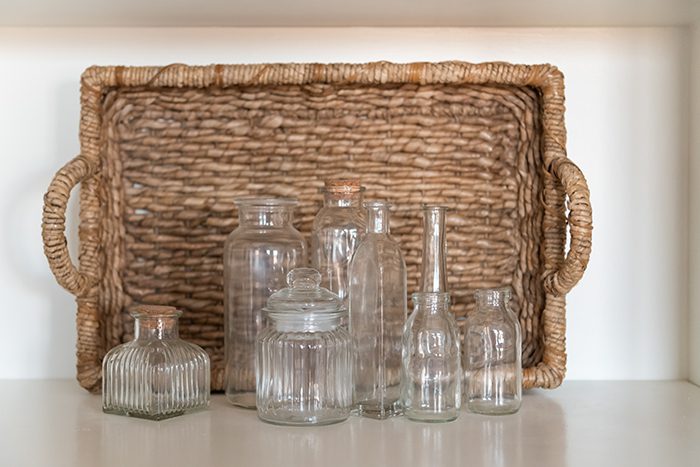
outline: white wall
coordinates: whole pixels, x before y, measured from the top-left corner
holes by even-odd
[[[694,182],[690,184],[690,208],[689,212],[690,228],[690,264],[689,285],[690,341],[689,350],[690,378],[695,384],[700,385],[700,182],[700,129],[700,22],[697,22],[692,29],[691,49],[692,57],[691,61],[693,78],[691,90],[692,106],[690,140],[691,145],[690,164],[690,178]]]
[[[687,292],[688,60],[688,34],[677,28],[615,29],[492,29],[131,29],[0,29],[0,153],[3,163],[0,175],[0,280],[3,298],[0,323],[0,378],[72,377],[74,372],[74,301],[54,283],[42,254],[40,236],[41,198],[53,172],[78,152],[78,82],[81,71],[91,64],[153,65],[184,61],[190,64],[306,61],[337,62],[445,60],[489,61],[500,60],[522,63],[550,62],[560,67],[566,75],[569,154],[589,178],[594,210],[594,248],[587,276],[568,297],[569,379],[667,379],[687,377]]]

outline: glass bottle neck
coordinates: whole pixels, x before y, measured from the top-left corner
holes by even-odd
[[[389,234],[390,230],[389,221],[389,205],[385,203],[376,202],[374,203],[370,203],[366,205],[368,214],[367,233],[385,234]]]
[[[424,220],[423,224],[424,238],[422,261],[421,292],[446,292],[446,269],[445,246],[445,218],[446,208],[437,206],[426,206],[424,209]]]
[[[324,207],[360,208],[362,205],[363,195],[361,191],[353,192],[344,192],[326,191],[324,193]]]
[[[511,293],[509,288],[505,288],[501,289],[486,289],[480,290],[475,293],[475,297],[478,311],[499,310],[505,310],[508,302],[510,301]]]
[[[413,294],[412,298],[415,310],[428,314],[439,314],[448,312],[451,299],[449,293],[429,293],[419,292]]]
[[[159,340],[170,339],[175,339],[179,337],[178,322],[178,317],[142,317],[135,319],[135,339],[140,340],[150,340],[155,339]]]
[[[269,228],[280,228],[291,224],[293,217],[291,208],[276,206],[246,206],[244,207],[239,207],[239,221],[241,225],[255,226]]]

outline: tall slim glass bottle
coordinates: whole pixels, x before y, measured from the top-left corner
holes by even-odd
[[[297,200],[270,198],[244,198],[235,200],[239,211],[239,227],[230,234],[224,247],[225,358],[225,391],[229,400],[235,405],[247,408],[255,408],[255,358],[256,338],[265,326],[262,311],[272,293],[286,286],[286,274],[294,268],[306,265],[306,244],[304,238],[293,226],[293,210]]]
[[[414,310],[406,322],[403,339],[401,395],[405,415],[412,420],[430,422],[441,422],[454,420],[458,417],[461,400],[461,363],[459,335],[454,317],[449,310],[450,296],[446,290],[445,253],[445,218],[446,208],[437,206],[424,206],[424,241],[422,263],[421,291],[412,295]]]
[[[365,213],[362,207],[362,196],[364,189],[356,178],[348,180],[326,180],[324,191],[324,205],[315,218],[312,226],[311,239],[311,266],[321,272],[322,278],[322,286],[339,296],[347,308],[348,292],[348,269],[350,260],[366,228],[367,223]]]
[[[401,350],[403,329],[406,319],[406,266],[400,247],[389,235],[389,204],[384,202],[365,203],[367,209],[368,227],[353,256],[349,268],[349,328],[354,347],[353,383],[353,402],[358,413],[364,416],[381,419],[400,414],[400,392]]]

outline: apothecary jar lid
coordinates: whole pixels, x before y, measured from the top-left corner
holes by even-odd
[[[341,299],[329,290],[320,286],[321,280],[321,274],[314,268],[297,268],[290,271],[287,275],[287,287],[275,292],[269,297],[265,311],[268,317],[276,319],[310,321],[319,320],[338,320],[347,313]]]

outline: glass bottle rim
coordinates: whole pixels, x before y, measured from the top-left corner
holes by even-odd
[[[161,318],[178,318],[182,315],[182,311],[172,306],[157,305],[139,304],[141,305],[136,305],[129,308],[129,312],[131,316],[137,319],[150,318],[156,319]]]
[[[492,297],[497,298],[501,298],[505,301],[511,300],[513,292],[511,286],[502,286],[504,287],[490,288],[478,289],[474,292],[474,296],[476,300],[484,299]]]
[[[294,198],[290,198],[266,196],[256,197],[258,196],[247,196],[245,197],[240,197],[233,200],[235,204],[240,207],[285,207],[289,206],[290,207],[298,205],[298,200]]]
[[[368,209],[373,208],[384,208],[389,209],[393,207],[393,204],[387,201],[377,200],[371,200],[366,202],[365,203],[364,201],[363,206]]]

